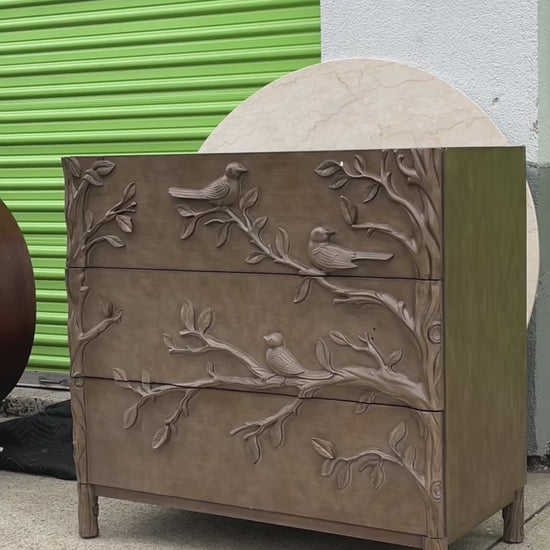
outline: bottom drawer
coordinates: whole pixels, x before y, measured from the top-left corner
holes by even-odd
[[[86,378],[85,384],[88,483],[109,487],[196,500],[421,535],[443,536],[441,413],[418,412],[408,408],[319,399],[298,400],[290,396],[268,395],[214,389],[192,390],[167,385],[153,386]]]

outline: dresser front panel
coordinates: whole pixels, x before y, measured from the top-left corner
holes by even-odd
[[[83,310],[83,326],[88,334],[105,321],[106,313],[118,320],[88,343],[83,354],[82,372],[86,377],[116,378],[238,390],[399,404],[425,410],[441,410],[441,299],[439,282],[381,279],[329,277],[310,280],[289,275],[183,272],[89,268],[85,271],[68,269],[72,312],[81,307],[79,286],[84,276],[87,297]],[[72,351],[78,348],[80,339],[77,323],[72,321],[70,333]]]
[[[68,266],[87,266],[268,273],[298,273],[431,279],[441,279],[441,196],[442,150],[361,151],[153,156],[64,159],[67,193],[79,189],[79,198],[70,202],[67,211],[70,248]],[[240,177],[240,188],[229,204],[172,196],[200,190],[221,177],[232,162],[249,170]],[[333,230],[326,243],[313,229],[327,226]],[[325,244],[337,247],[336,258],[333,247],[328,253]],[[86,254],[77,253],[81,246],[86,247]],[[118,224],[101,222],[106,218]]]
[[[292,397],[206,389],[190,397],[183,388],[166,387],[154,399],[144,399],[136,387],[108,381],[86,379],[84,387],[87,411],[88,482],[97,485],[223,504],[416,534],[442,534],[442,480],[441,413],[421,413],[406,408],[373,405],[359,415],[354,403],[308,399],[298,401]]]

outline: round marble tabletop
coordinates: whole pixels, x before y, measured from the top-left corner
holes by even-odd
[[[508,146],[507,140],[491,120],[476,104],[455,88],[432,75],[412,67],[394,62],[369,59],[348,59],[314,65],[287,75],[263,88],[242,103],[219,124],[200,149],[201,153],[259,151],[321,150],[478,146]],[[533,309],[539,273],[539,246],[537,222],[533,200],[527,187],[527,323]]]

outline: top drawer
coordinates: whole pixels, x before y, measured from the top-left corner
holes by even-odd
[[[359,151],[143,156],[63,159],[66,187],[66,211],[68,230],[68,266],[73,267],[95,266],[102,267],[297,274],[315,276],[330,275],[441,279],[441,189],[443,149],[393,151]]]

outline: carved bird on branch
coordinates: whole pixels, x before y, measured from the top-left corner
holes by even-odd
[[[393,254],[386,253],[355,251],[329,241],[337,232],[328,226],[320,226],[313,229],[310,235],[308,250],[310,259],[316,267],[326,272],[331,272],[336,270],[357,268],[358,266],[355,262],[359,260],[365,260],[386,261],[392,258]]]
[[[231,162],[226,167],[223,175],[204,187],[199,189],[195,189],[176,187],[171,187],[168,192],[172,196],[177,198],[197,200],[205,200],[217,206],[230,206],[236,201],[240,194],[240,183],[242,175],[248,171],[243,165],[237,162]]]
[[[266,354],[266,362],[269,368],[276,374],[288,378],[294,377],[313,380],[316,379],[327,379],[333,377],[332,373],[324,371],[309,371],[304,368],[286,346],[284,338],[280,333],[273,333],[263,337],[268,347]]]

